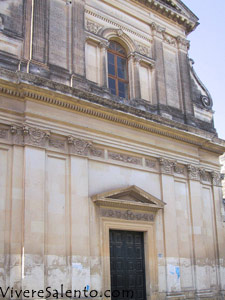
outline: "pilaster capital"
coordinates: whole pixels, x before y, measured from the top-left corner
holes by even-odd
[[[199,170],[200,178],[201,182],[206,182],[211,183],[211,180],[210,173],[206,171],[207,170],[203,168],[199,168]]]
[[[216,171],[212,171],[211,173],[212,183],[213,185],[218,186],[222,186],[222,185],[221,181],[223,180],[224,174],[220,174],[222,173]]]
[[[68,146],[69,144],[70,153],[72,153],[80,155],[87,156],[89,152],[89,148],[93,147],[92,146],[92,142],[82,139],[76,138],[72,136],[68,136],[67,138]]]
[[[199,167],[191,165],[190,163],[187,167],[188,173],[188,178],[192,180],[200,180],[200,171]]]
[[[128,58],[132,58],[134,62],[134,63],[138,64],[142,63],[143,64],[151,66],[149,67],[154,67],[155,65],[155,61],[152,59],[148,57],[146,57],[136,52],[133,52],[129,54]]]
[[[160,157],[159,160],[159,162],[162,174],[163,173],[173,175],[174,171],[174,168],[176,165],[177,164],[175,160],[172,160],[166,159],[162,157]]]
[[[109,46],[109,41],[102,41],[99,43],[99,47],[102,49],[107,49]]]
[[[13,137],[13,140],[14,144],[25,145],[30,145],[40,147],[44,147],[44,149],[47,145],[48,140],[50,136],[50,131],[48,130],[43,130],[39,128],[35,128],[30,126],[26,124],[24,124],[20,127],[21,126],[12,125],[10,129],[10,131]]]
[[[153,36],[156,36],[162,39],[163,37],[163,33],[165,32],[166,28],[162,27],[154,22],[153,21],[150,25],[150,28],[151,26]]]
[[[180,37],[182,36],[177,36],[176,39],[178,47],[178,48],[186,51],[189,50],[190,46],[190,41],[185,39],[186,38]]]
[[[163,41],[172,46],[177,46],[176,38],[173,36],[165,32],[167,31],[163,30],[162,33]]]

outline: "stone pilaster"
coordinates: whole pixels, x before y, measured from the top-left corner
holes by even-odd
[[[74,0],[73,4],[72,21],[73,34],[72,41],[73,48],[72,57],[73,55],[72,64],[72,68],[74,73],[84,76],[85,74],[85,42],[84,21],[84,4],[85,4],[83,0]]]
[[[45,220],[45,160],[46,158],[45,149],[36,148],[26,145],[24,149],[24,201],[24,227],[23,244],[22,267],[22,289],[27,289],[34,288],[35,290],[44,289],[44,258],[45,250],[44,246],[45,234],[45,228],[44,224]]]
[[[100,46],[101,63],[101,67],[100,82],[101,86],[105,88],[107,87],[107,58],[107,54],[108,42],[102,42],[98,45]]]
[[[178,51],[179,64],[182,92],[183,107],[186,118],[188,121],[188,115],[193,115],[193,109],[191,93],[191,81],[190,76],[189,63],[188,59],[187,52],[189,45],[189,41],[186,40],[180,37],[177,37]]]
[[[156,81],[157,95],[158,101],[158,105],[162,104],[165,105],[167,104],[166,85],[165,77],[164,60],[163,49],[162,36],[162,32],[164,32],[164,29],[153,23],[152,22],[151,26],[153,37],[153,58],[155,59]]]
[[[40,62],[45,63],[46,61],[46,42],[47,20],[46,15],[47,17],[48,1],[44,0],[37,0],[39,1],[34,1],[33,23],[33,30],[32,51],[32,59],[36,60]]]
[[[174,173],[174,168],[176,165],[176,161],[163,158],[161,158],[160,157],[159,162],[161,168],[161,172],[168,175],[173,175]]]
[[[133,57],[134,67],[134,98],[139,99],[141,98],[141,94],[140,79],[139,68],[140,70],[140,58],[136,56]]]
[[[30,46],[31,28],[31,22],[33,22],[32,17],[32,0],[29,0],[25,1],[25,14],[24,18],[25,32],[24,38],[23,53],[23,60],[29,60],[30,58]]]

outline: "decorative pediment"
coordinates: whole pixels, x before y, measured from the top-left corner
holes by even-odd
[[[141,3],[147,6],[151,9],[156,10],[157,12],[162,14],[162,15],[167,17],[177,23],[183,25],[186,29],[186,33],[189,33],[195,29],[199,23],[198,24],[198,19],[194,13],[180,0],[134,0]]]
[[[100,206],[104,206],[111,207],[135,209],[142,210],[146,210],[155,211],[164,207],[165,203],[138,187],[134,185],[124,188],[122,188],[103,193],[98,194],[93,196],[92,199],[93,202]]]
[[[197,22],[198,20],[198,19],[194,13],[180,0],[154,0],[156,1],[163,4],[168,7],[187,17],[192,20]]]

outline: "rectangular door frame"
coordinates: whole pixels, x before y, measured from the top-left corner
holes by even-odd
[[[101,254],[102,260],[103,288],[103,292],[107,290],[111,290],[111,285],[110,262],[110,250],[109,229],[116,230],[139,231],[144,233],[144,244],[145,266],[146,290],[146,296],[147,300],[153,299],[152,295],[157,291],[158,276],[157,259],[156,251],[155,230],[153,222],[131,221],[101,217]],[[110,300],[112,298],[104,298]]]
[[[141,237],[141,245],[140,247],[141,251],[140,253],[141,257],[132,257],[132,266],[134,261],[136,266],[137,259],[142,259],[143,264],[141,264],[142,268],[143,284],[143,289],[142,287],[143,293],[143,300],[147,300],[146,293],[146,280],[145,275],[146,277],[145,266],[145,258],[144,239],[144,232],[140,231],[126,231],[119,229],[121,230],[111,230],[111,228],[109,232],[110,240],[110,249],[112,244],[113,246],[113,241],[111,241],[111,232],[113,238],[113,233],[119,233],[127,237],[127,233],[129,233],[132,235],[132,239],[134,239],[134,235],[139,234],[137,235]],[[124,260],[128,259],[127,255],[125,250],[125,252],[123,252],[122,260]],[[137,246],[137,244],[135,244],[135,240],[133,240],[132,246],[132,251],[135,251],[135,246]],[[129,276],[129,272],[127,268],[128,264],[128,260],[126,264],[125,262],[125,265],[123,265],[128,272],[125,277]],[[121,241],[124,247],[125,246],[129,246],[128,245],[125,238],[125,240]],[[133,289],[125,286],[124,285],[124,290],[128,289],[126,290],[128,291]],[[110,266],[112,266],[112,258],[110,255]],[[117,259],[115,256],[114,261],[116,264]],[[134,276],[136,272],[133,269],[134,273],[131,271]],[[111,276],[111,281],[112,279],[112,274],[110,274]],[[111,291],[112,289],[112,283],[111,285]],[[132,291],[135,293],[135,290]],[[137,281],[137,279],[133,281]],[[123,271],[125,271],[124,268]],[[109,271],[112,272],[112,270]]]

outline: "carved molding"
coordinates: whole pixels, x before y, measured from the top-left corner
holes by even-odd
[[[109,41],[101,41],[99,44],[100,49],[101,48],[105,48],[106,50],[109,46]]]
[[[154,214],[152,213],[146,213],[138,212],[130,210],[116,210],[110,209],[100,208],[100,215],[103,217],[115,218],[119,219],[130,220],[140,221],[153,222],[154,220]]]
[[[170,34],[166,32],[166,28],[162,27],[154,22],[150,24],[150,26],[152,30],[152,34],[158,37],[168,44],[183,50],[187,51],[190,47],[190,41],[189,41],[184,38],[180,36],[173,36]]]
[[[97,148],[92,146],[91,148],[90,146],[90,155],[101,158],[104,158],[104,149]]]
[[[164,41],[170,45],[175,46],[177,46],[176,38],[170,35],[164,31],[162,31],[162,33],[163,41]]]
[[[137,31],[134,31],[129,28],[125,26],[121,26],[121,24],[106,18],[101,14],[99,14],[95,12],[90,9],[85,9],[85,13],[86,13],[105,22],[106,22],[114,27],[120,28],[124,31],[132,34],[133,35],[138,36],[138,37],[143,39],[149,42],[151,42],[150,36],[146,34],[146,35],[138,33]],[[107,25],[106,27],[108,27]]]
[[[48,131],[44,131],[37,128],[27,127],[29,126],[24,126],[23,129],[24,140],[25,144],[29,144],[31,145],[45,147],[48,139],[50,135],[50,132]]]
[[[64,149],[65,147],[65,142],[61,140],[57,139],[52,139],[54,138],[50,139],[49,140],[49,146],[57,149]]]
[[[21,127],[18,127],[14,125],[12,126],[10,131],[13,136],[13,141],[15,144],[24,145],[31,145],[41,147],[46,147],[47,145],[48,140],[50,136],[50,131],[44,130],[37,128],[31,127],[25,124]]]
[[[181,175],[185,175],[185,166],[183,166],[175,164],[174,167],[174,173],[180,174]]]
[[[178,36],[176,37],[177,43],[179,48],[185,50],[185,51],[189,50],[190,46],[190,41],[186,40],[187,39],[180,37],[182,36]]]
[[[71,136],[63,136],[58,137],[58,135],[54,136],[49,130],[44,130],[39,128],[35,128],[27,124],[17,125],[12,124],[11,126],[5,124],[1,124],[0,133],[0,138],[4,139],[6,143],[13,145],[29,145],[46,148],[55,148],[56,151],[64,151],[64,153],[95,157],[101,159],[107,160],[107,159],[129,164],[133,164],[146,169],[146,168],[153,169],[158,172],[159,170],[158,165],[160,165],[160,173],[169,174],[175,176],[181,176],[187,177],[192,180],[198,180],[205,184],[213,184],[220,187],[223,174],[216,171],[207,170],[200,165],[199,166],[188,164],[190,165],[179,164],[174,160],[161,157],[160,158],[141,156],[135,156],[114,151],[108,150],[108,157],[105,157],[105,152],[108,148],[103,148],[93,144],[92,142],[84,139]]]
[[[136,44],[137,49],[137,53],[138,52],[141,54],[145,56],[150,57],[150,48],[144,45],[140,44]]]
[[[0,138],[4,138],[3,139],[7,138],[8,132],[8,130],[6,129],[0,129]]]
[[[207,172],[204,168],[200,168],[199,170],[200,174],[200,178],[202,182],[206,182],[211,183],[211,177],[209,172]]]
[[[86,29],[90,32],[95,34],[99,33],[98,32],[102,27],[101,25],[92,21],[88,20],[86,22]]]
[[[92,142],[82,139],[78,139],[71,136],[69,136],[68,139],[68,143],[70,147],[70,152],[75,154],[87,156],[89,152],[89,148],[92,146]]]
[[[175,160],[171,160],[167,159],[161,157],[159,160],[159,163],[161,168],[161,172],[167,174],[173,174],[174,168],[176,164],[176,161]]]
[[[189,165],[187,166],[188,174],[188,178],[192,180],[200,180],[200,171],[199,167],[193,166],[194,165]]]
[[[153,35],[158,37],[162,39],[163,37],[163,33],[165,32],[166,28],[162,27],[154,22],[150,24],[151,30],[152,28],[152,33]]]
[[[222,186],[222,180],[224,176],[225,175],[215,171],[212,171],[211,174],[212,180],[212,184],[216,186]]]
[[[142,63],[151,67],[152,68],[155,66],[155,62],[152,58],[144,56],[136,52],[132,52],[128,57],[128,58],[132,57],[134,62],[139,64]]]
[[[145,159],[145,164],[147,167],[155,169],[157,166],[157,162],[155,160]]]
[[[111,150],[108,154],[108,157],[113,160],[120,161],[124,162],[138,165],[142,165],[142,158],[132,156],[124,154],[117,153],[115,152],[111,152]]]
[[[16,90],[8,86],[4,87],[0,86],[0,93],[12,96],[17,98],[21,98],[34,99],[39,102],[44,103],[66,109],[84,114],[113,122],[131,127],[137,129],[142,130],[156,134],[174,139],[180,141],[189,143],[196,146],[200,146],[202,149],[211,150],[215,153],[222,154],[222,143],[219,149],[215,148],[213,142],[211,146],[211,144],[207,143],[207,147],[203,145],[202,140],[198,140],[197,136],[191,136],[192,132],[188,133],[188,130],[185,135],[179,135],[167,129],[165,130],[163,127],[157,128],[141,123],[136,122],[138,121],[128,120],[126,115],[126,117],[115,115],[101,111],[92,107],[87,107],[80,104],[82,103],[76,103],[75,98],[73,103],[67,102],[66,99],[57,98],[57,96],[47,95],[43,95],[38,92],[33,90],[31,91],[23,90],[23,85],[21,84],[20,86],[18,85]],[[172,127],[174,125],[172,121],[169,121]],[[155,116],[151,116],[153,121]],[[24,72],[23,76],[26,76]],[[157,118],[158,121],[158,115]]]
[[[117,31],[117,35],[120,37],[121,37],[125,34],[124,33],[122,29],[118,29]]]

